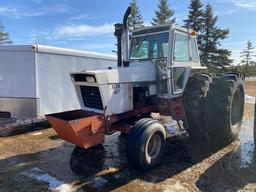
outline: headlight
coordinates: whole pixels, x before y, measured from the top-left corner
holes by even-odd
[[[94,76],[86,76],[86,82],[91,83],[95,83],[96,81]]]

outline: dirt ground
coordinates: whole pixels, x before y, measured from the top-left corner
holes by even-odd
[[[34,191],[77,191],[81,192],[86,191],[116,191],[120,192],[133,191],[163,191],[167,192],[176,191],[256,191],[256,151],[253,140],[254,114],[254,104],[246,103],[245,113],[242,128],[240,135],[240,140],[215,153],[208,152],[204,153],[200,152],[186,140],[169,142],[161,166],[145,174],[138,173],[131,167],[127,161],[125,153],[126,149],[126,139],[117,133],[106,137],[106,141],[103,146],[87,151],[81,149],[58,138],[52,129],[48,129],[7,137],[0,138],[0,191],[6,192],[13,191],[25,192]],[[252,96],[256,97],[256,82],[246,82],[246,94]]]
[[[246,81],[245,84],[246,94],[250,95],[251,96],[256,96],[256,81]]]

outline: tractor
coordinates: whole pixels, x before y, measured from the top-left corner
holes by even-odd
[[[116,23],[114,35],[117,39],[117,67],[95,70],[86,70],[70,74],[81,105],[81,110],[69,111],[46,115],[46,117],[61,138],[85,149],[91,148],[104,142],[105,136],[117,131],[128,135],[127,148],[127,157],[130,163],[137,169],[141,171],[148,171],[160,164],[166,145],[166,141],[175,138],[189,137],[193,141],[202,145],[207,143],[211,146],[225,146],[237,139],[241,126],[244,108],[244,94],[243,77],[237,73],[209,74],[205,66],[201,66],[197,44],[196,33],[192,30],[177,26],[174,22],[164,25],[141,28],[130,32],[126,23],[131,11],[130,6],[124,14],[123,23]]]

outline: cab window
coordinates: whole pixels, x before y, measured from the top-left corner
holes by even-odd
[[[190,61],[189,46],[189,36],[185,34],[177,33],[175,33],[175,37],[174,50],[174,61],[179,62],[188,62]]]
[[[132,49],[136,51],[132,51],[131,54],[131,58],[134,59],[147,59],[149,56],[149,41],[145,40],[142,42],[138,42],[136,41],[133,45]]]
[[[131,43],[131,48],[130,59],[133,60],[148,60],[162,58],[166,58],[168,53],[168,44],[169,34],[170,33],[166,32],[164,33],[147,35],[143,36],[135,37],[132,38]]]
[[[183,83],[185,76],[185,67],[174,67],[173,70],[173,78],[174,92],[178,92],[183,89]]]
[[[191,38],[191,42],[192,52],[192,61],[194,62],[198,62],[199,61],[197,48],[196,39],[195,38]]]

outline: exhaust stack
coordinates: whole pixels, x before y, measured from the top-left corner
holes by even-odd
[[[128,7],[125,13],[123,20],[123,65],[124,67],[128,67],[129,65],[129,33],[127,23],[128,18],[131,12],[131,7]]]
[[[119,23],[118,23],[113,26],[115,26],[115,30],[114,34],[117,38],[117,58],[118,56],[117,66],[120,67],[122,66],[122,35],[123,25]]]
[[[118,59],[117,66],[120,67],[123,65],[124,67],[128,67],[129,65],[129,33],[127,23],[128,18],[131,12],[131,7],[128,7],[124,15],[123,20],[123,24],[118,23],[113,26],[115,26],[115,30],[114,34],[117,38],[117,53]],[[123,58],[123,62],[122,60]]]

